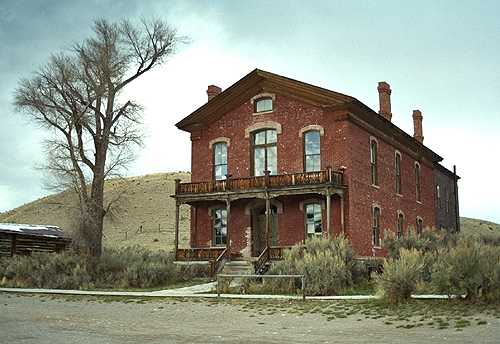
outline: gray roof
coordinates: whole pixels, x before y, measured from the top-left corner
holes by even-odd
[[[63,231],[59,227],[51,225],[38,225],[26,224],[4,223],[0,223],[0,233],[7,233],[21,235],[32,235],[45,237],[58,238],[65,238]]]

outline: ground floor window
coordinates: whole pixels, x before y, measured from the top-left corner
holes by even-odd
[[[306,233],[309,238],[322,235],[322,211],[320,203],[311,203],[306,205]]]
[[[213,238],[214,236],[213,242],[215,246],[221,246],[226,245],[227,241],[227,210],[223,208],[218,208],[213,210]]]
[[[378,207],[373,207],[373,211],[372,218],[373,216],[372,223],[373,223],[372,230],[373,242],[373,246],[378,247],[382,246],[381,245],[380,234],[380,208]]]
[[[404,217],[402,213],[398,213],[397,218],[397,236],[398,238],[402,238],[403,237],[403,233]]]
[[[423,230],[423,220],[421,218],[417,218],[416,223],[416,231],[417,235],[421,235]]]

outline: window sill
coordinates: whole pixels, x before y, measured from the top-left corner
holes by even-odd
[[[379,185],[371,184],[372,187],[378,189],[380,189],[380,186]]]
[[[381,250],[382,248],[382,246],[373,246],[373,249],[376,249]]]
[[[423,204],[422,201],[418,201],[418,200],[415,202],[421,205]]]
[[[400,197],[404,197],[403,196],[402,194],[396,193],[396,196]]]
[[[253,115],[262,115],[269,114],[274,112],[274,110],[269,110],[271,111],[254,112]]]

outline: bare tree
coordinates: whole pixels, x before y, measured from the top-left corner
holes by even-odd
[[[166,60],[185,39],[177,35],[176,31],[161,20],[143,21],[137,26],[128,21],[113,24],[101,19],[94,22],[94,35],[81,43],[73,46],[66,52],[52,56],[47,64],[38,70],[32,78],[21,80],[15,93],[14,103],[19,110],[52,134],[46,142],[48,157],[46,168],[63,188],[71,188],[78,194],[80,217],[80,236],[88,253],[94,256],[100,256],[102,251],[103,221],[112,204],[104,203],[104,181],[129,163],[133,156],[133,146],[140,144],[142,136],[140,128],[141,107],[132,100],[124,99],[122,93],[126,86]]]

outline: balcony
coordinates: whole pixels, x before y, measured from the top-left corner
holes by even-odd
[[[176,180],[175,197],[180,200],[191,201],[189,200],[217,199],[231,195],[232,198],[244,198],[257,197],[262,193],[271,193],[275,196],[297,194],[313,192],[327,188],[344,189],[343,172],[330,169],[319,171],[277,175],[271,175],[267,173],[263,176],[243,178],[230,178],[225,180],[185,183]]]

